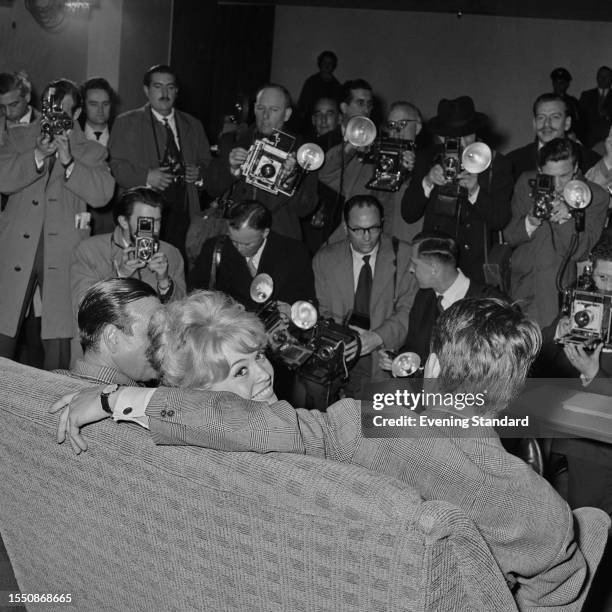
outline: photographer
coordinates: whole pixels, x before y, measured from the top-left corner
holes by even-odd
[[[453,100],[442,99],[438,105],[437,115],[429,122],[428,127],[438,138],[440,144],[418,156],[411,183],[403,196],[401,212],[405,222],[413,223],[423,218],[423,231],[439,231],[451,235],[459,245],[459,267],[469,278],[482,283],[484,279],[483,267],[487,251],[494,243],[492,236],[504,227],[510,218],[510,200],[512,189],[512,178],[510,162],[502,155],[493,151],[490,165],[478,174],[468,172],[459,161],[465,148],[477,141],[477,135],[486,125],[486,116],[476,111],[473,100],[467,95]],[[456,158],[456,177],[448,177],[443,167],[448,158]],[[450,152],[451,141],[455,150]]]
[[[116,226],[113,233],[97,235],[82,242],[74,252],[71,265],[71,284],[73,308],[75,313],[83,296],[91,286],[99,281],[115,277],[140,279],[150,285],[156,292],[161,302],[165,303],[182,297],[186,294],[183,260],[178,249],[166,242],[158,240],[162,222],[163,199],[161,195],[152,189],[138,187],[125,191],[114,205],[113,216]],[[139,235],[139,219],[145,219],[145,225],[150,227],[150,235]],[[148,245],[138,240],[144,238],[151,244],[151,248],[142,248]]]
[[[42,95],[49,112],[41,119],[8,131],[0,148],[0,184],[9,197],[0,228],[0,286],[4,288],[0,295],[0,355],[13,359],[20,330],[37,284],[42,290],[41,336],[45,353],[44,366],[47,370],[69,366],[70,340],[74,334],[74,320],[70,297],[69,267],[71,254],[82,239],[89,235],[87,203],[95,207],[103,207],[112,196],[115,183],[105,162],[106,152],[103,147],[86,140],[79,126],[73,122],[80,108],[80,93],[74,83],[63,79],[49,83]]]
[[[254,143],[265,139],[269,144],[274,144],[276,131],[285,131],[285,124],[292,115],[291,97],[285,87],[275,84],[266,84],[257,91],[254,108],[255,123],[245,134],[236,132],[222,135],[218,147],[219,153],[217,158],[212,161],[204,176],[207,192],[214,197],[225,196],[234,201],[256,200],[272,213],[272,229],[279,234],[299,240],[302,238],[300,219],[313,211],[317,204],[316,184],[317,184],[316,172],[307,172],[292,197],[282,193],[272,193],[255,185],[247,183],[242,168]],[[283,165],[284,170],[288,172],[296,167],[295,152],[302,143],[297,138],[291,148],[291,152]]]
[[[548,220],[534,216],[535,209],[534,188],[529,184],[536,179],[536,172],[526,172],[518,179],[512,201],[512,219],[504,230],[504,236],[513,249],[512,260],[511,297],[519,302],[528,315],[542,327],[549,326],[559,311],[559,303],[556,277],[570,246],[575,229],[570,210],[562,195],[563,189],[569,181],[581,176],[578,167],[579,151],[575,141],[565,138],[556,138],[544,145],[539,151],[539,172],[552,178],[553,185],[551,193],[542,195],[553,199]],[[609,196],[597,185],[585,180],[592,193],[591,203],[585,210],[585,230],[579,233],[577,246],[567,269],[568,275],[563,281],[567,287],[575,280],[574,262],[583,258],[597,241],[602,232],[607,211]]]

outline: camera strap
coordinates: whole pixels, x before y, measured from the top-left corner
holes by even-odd
[[[396,236],[392,236],[391,239],[393,252],[394,256],[393,263],[394,268],[393,279],[393,303],[395,304],[396,300],[397,288],[397,268],[398,270],[397,262],[399,246],[399,240]]]
[[[216,283],[217,271],[220,264],[222,256],[222,251],[227,237],[228,236],[224,234],[220,234],[216,239],[212,254],[211,265],[208,289],[213,291],[216,287]]]
[[[159,167],[162,167],[163,159],[160,150],[158,137],[156,128],[155,123],[156,121],[153,115],[151,108],[149,108],[149,112],[150,120],[155,146],[157,159],[158,161]],[[176,134],[178,142],[177,148],[182,162],[184,162],[182,151],[182,141],[179,128],[179,124],[178,119],[177,112],[175,109],[175,120]],[[164,125],[159,122],[158,123],[165,129]]]

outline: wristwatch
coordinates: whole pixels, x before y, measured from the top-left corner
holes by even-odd
[[[100,400],[102,409],[110,415],[114,414],[109,403],[109,396],[114,392],[118,390],[119,386],[118,384],[109,384],[101,391],[100,396]]]

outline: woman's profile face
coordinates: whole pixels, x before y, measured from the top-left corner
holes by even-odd
[[[230,369],[228,376],[223,380],[213,384],[207,388],[214,391],[225,391],[232,392],[246,399],[257,401],[265,401],[272,403],[277,400],[273,390],[274,372],[273,367],[266,357],[263,350],[259,350],[248,353],[242,353],[228,346],[225,353]]]

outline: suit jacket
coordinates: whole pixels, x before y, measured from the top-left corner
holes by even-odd
[[[165,151],[166,133],[164,126],[157,120],[151,120],[150,104],[143,107],[129,111],[117,117],[113,126],[109,142],[110,158],[110,165],[119,186],[122,190],[137,186],[145,186],[148,170],[159,167]],[[202,172],[211,160],[210,147],[201,122],[187,113],[175,109],[175,116],[182,154],[185,164],[198,166]],[[186,191],[189,202],[189,211],[192,218],[201,211],[197,187],[193,184],[186,184]],[[159,150],[156,147],[153,129],[155,129]]]
[[[316,300],[313,275],[310,257],[307,249],[303,243],[270,231],[261,256],[257,272],[270,274],[274,282],[273,298],[291,304],[298,300]],[[251,300],[249,292],[252,277],[245,259],[236,249],[228,237],[224,243],[221,255],[221,261],[217,270],[216,284],[215,288],[228,294],[251,310],[256,310],[261,305]],[[205,242],[200,254],[190,275],[190,284],[193,289],[207,289],[209,285],[213,250],[218,238],[211,238]]]
[[[538,145],[536,140],[520,148],[514,150],[507,155],[512,164],[512,170],[515,183],[523,172],[536,171],[538,166]],[[578,163],[580,171],[584,174],[598,162],[602,158],[599,154],[578,144],[579,154],[580,152]]]
[[[423,365],[430,353],[430,345],[432,333],[439,314],[436,295],[434,289],[418,289],[410,313],[408,333],[404,344],[398,352],[405,352],[410,351],[419,354]],[[465,298],[490,298],[509,299],[495,287],[470,280],[468,289]]]
[[[365,438],[362,433],[360,402],[348,399],[337,402],[324,413],[314,410],[295,409],[285,401],[269,404],[248,401],[228,393],[163,388],[155,391],[146,410],[153,439],[157,444],[194,445],[227,451],[286,452],[316,456],[357,465],[392,476],[415,488],[425,500],[445,500],[460,507],[475,523],[508,581],[517,585],[513,593],[520,610],[577,612],[581,609],[590,580],[587,560],[577,544],[572,512],[565,502],[544,479],[520,459],[507,453],[492,428],[481,435],[466,437],[445,431],[435,432],[430,426],[424,437],[416,433],[408,439]]]
[[[370,304],[370,329],[381,337],[386,348],[396,350],[402,343],[407,333],[409,315],[417,288],[416,281],[409,271],[411,251],[410,245],[398,240],[398,251],[395,257],[390,236],[382,235],[376,261],[373,277]],[[355,293],[354,284],[352,256],[348,240],[325,245],[314,257],[313,264],[316,291],[321,316],[333,318],[336,323],[342,323],[348,313],[353,310]],[[381,372],[373,359],[372,375],[376,376]]]
[[[585,145],[590,147],[607,137],[612,121],[612,91],[609,91],[603,103],[602,111],[600,114],[599,103],[599,92],[598,88],[582,91],[578,104],[584,128]]]
[[[243,176],[235,177],[230,173],[229,154],[233,148],[240,147],[248,150],[256,138],[255,129],[253,125],[248,132],[242,134],[232,133],[222,135],[219,141],[219,156],[212,161],[204,176],[207,192],[214,197],[229,193],[231,198],[236,201],[255,199],[272,212],[272,229],[278,233],[298,240],[302,239],[302,234],[299,219],[308,215],[314,211],[318,202],[317,193],[317,172],[307,172],[299,188],[292,197],[281,194],[276,195],[247,183]],[[295,146],[299,146],[298,140]]]
[[[535,177],[535,172],[525,172],[519,179],[516,185],[512,203],[512,219],[504,230],[504,235],[508,243],[513,249],[511,264],[511,297],[521,305],[527,315],[543,327],[549,326],[559,312],[558,293],[556,286],[556,276],[563,259],[569,248],[575,226],[572,220],[562,224],[552,223],[545,221],[529,236],[526,231],[525,218],[533,209],[534,202],[530,195],[529,180]],[[587,180],[592,193],[592,201],[585,211],[585,231],[581,232],[575,253],[567,268],[565,283],[571,285],[575,279],[575,262],[581,260],[595,244],[601,235],[608,209],[609,195],[599,186]]]
[[[70,177],[65,179],[65,170],[57,160],[46,159],[41,172],[37,171],[34,161],[34,150],[41,126],[37,119],[34,123],[14,127],[7,131],[4,145],[0,147],[0,184],[9,197],[6,209],[2,213],[0,227],[0,288],[0,333],[10,336],[17,334],[19,321],[40,238],[44,234],[44,285],[42,293],[43,306],[41,335],[43,339],[73,337],[74,326],[70,294],[70,256],[81,240],[89,236],[89,229],[75,228],[75,215],[87,211],[87,203],[94,207],[103,207],[113,195],[115,182],[106,163],[107,149],[96,142],[87,141],[77,124],[70,136],[71,151],[75,161]]]
[[[491,232],[503,229],[510,219],[510,201],[513,183],[510,163],[507,158],[499,153],[495,155],[491,165],[487,170],[478,175],[478,182],[480,189],[474,204],[462,199],[460,219],[436,213],[434,205],[438,192],[437,186],[432,190],[428,198],[425,194],[422,183],[424,178],[429,172],[440,150],[438,147],[418,154],[410,183],[402,199],[401,212],[406,223],[413,223],[424,216],[423,231],[442,231],[456,238],[460,251],[458,265],[469,278],[484,282],[482,267],[485,259],[485,239],[489,248],[491,244]]]

